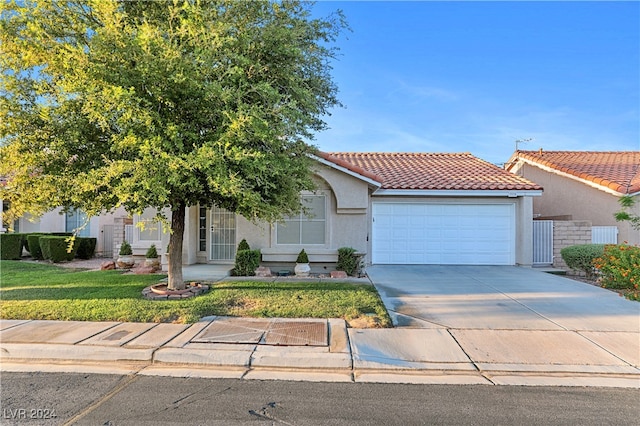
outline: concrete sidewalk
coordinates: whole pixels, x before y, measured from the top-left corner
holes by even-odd
[[[498,330],[433,328],[351,329],[340,319],[260,319],[211,317],[194,324],[166,324],[144,323],[0,320],[0,358],[2,371],[62,371],[197,377],[324,381],[448,384],[595,386],[640,388],[640,355],[635,349],[639,334],[630,332],[578,332],[566,330]]]

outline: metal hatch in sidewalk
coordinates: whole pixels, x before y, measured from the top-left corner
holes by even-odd
[[[226,318],[218,318],[213,321],[190,341],[196,343],[258,344],[280,346],[328,346],[328,326],[326,320],[298,320],[274,319]]]

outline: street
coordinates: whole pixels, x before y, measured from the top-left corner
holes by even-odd
[[[1,378],[1,425],[62,425],[67,424],[90,425],[162,425],[177,424],[200,425],[274,424],[297,425],[490,424],[507,424],[626,425],[637,424],[639,414],[638,389],[469,385],[424,385],[302,382],[158,377],[67,373],[19,373],[3,372]]]

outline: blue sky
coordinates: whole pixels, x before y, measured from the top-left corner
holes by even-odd
[[[323,17],[335,9],[342,9],[352,30],[339,38],[340,57],[333,65],[332,75],[340,90],[339,97],[346,108],[336,108],[326,120],[330,129],[319,134],[313,143],[324,151],[437,152],[468,152],[493,163],[504,163],[514,151],[516,140],[534,139],[519,146],[523,150],[640,150],[640,2],[359,2],[325,1],[314,5],[314,12]]]

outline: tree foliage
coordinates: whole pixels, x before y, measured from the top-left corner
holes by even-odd
[[[168,2],[94,1],[35,2],[27,0],[0,4],[0,176],[4,176],[0,197],[10,202],[7,220],[27,212],[40,214],[58,206],[81,209],[91,216],[123,206],[131,213],[140,213],[146,208],[171,209],[170,286],[181,287],[181,257],[185,207],[216,205],[254,220],[273,221],[300,210],[299,191],[314,188],[309,166],[314,147],[302,140],[311,140],[313,133],[326,128],[322,118],[337,102],[337,89],[330,76],[330,63],[336,54],[335,39],[346,26],[341,12],[322,19],[311,18],[311,4],[298,2],[173,0]]]
[[[640,230],[640,216],[629,211],[631,209],[635,206],[636,202],[633,197],[628,195],[623,195],[625,196],[620,197],[619,202],[622,208],[622,209],[614,214],[616,221],[628,221],[633,229]]]

